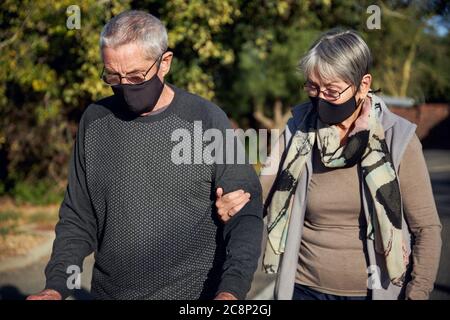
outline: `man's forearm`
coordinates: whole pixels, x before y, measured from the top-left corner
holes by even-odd
[[[232,224],[225,237],[228,242],[227,249],[227,254],[221,283],[218,292],[230,292],[239,299],[244,299],[250,288],[254,273],[256,270],[261,251],[261,245],[263,224],[262,217],[245,215],[239,216],[239,214],[228,224]]]

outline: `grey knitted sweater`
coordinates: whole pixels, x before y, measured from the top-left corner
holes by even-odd
[[[69,168],[68,186],[60,209],[52,255],[46,269],[46,288],[57,289],[65,298],[72,292],[67,283],[71,275],[68,266],[77,266],[81,269],[84,258],[94,251],[95,256],[91,293],[97,299],[211,299],[220,291],[231,292],[242,300],[249,290],[260,252],[262,228],[262,211],[261,188],[254,169],[249,164],[220,164],[216,163],[176,164],[171,159],[173,148],[179,141],[172,141],[172,133],[178,128],[194,137],[194,121],[201,121],[203,131],[214,127],[222,132],[231,127],[225,113],[218,107],[200,97],[171,86],[175,93],[174,99],[167,108],[158,114],[133,118],[124,113],[123,105],[113,96],[99,101],[89,106],[81,118]],[[215,190],[220,186],[226,193],[241,188],[251,193],[251,201],[224,226],[218,219],[214,204]]]

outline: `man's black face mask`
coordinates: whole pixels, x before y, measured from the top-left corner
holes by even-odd
[[[138,116],[144,113],[152,112],[161,94],[164,87],[164,83],[160,79],[157,74],[159,70],[159,65],[158,70],[152,78],[139,84],[120,84],[112,86],[112,89],[115,95],[124,101],[127,108],[133,115]]]

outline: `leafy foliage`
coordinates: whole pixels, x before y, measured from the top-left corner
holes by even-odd
[[[74,3],[68,0],[4,0],[0,9],[0,193],[11,193],[23,198],[45,198],[45,186],[51,185],[64,188],[68,161],[79,118],[89,103],[112,93],[99,79],[102,66],[98,45],[100,32],[104,24],[113,16],[124,10],[132,8],[145,10],[160,18],[166,24],[169,34],[170,48],[174,53],[174,60],[168,81],[216,102],[243,127],[264,126],[259,117],[275,117],[282,109],[285,114],[290,107],[306,98],[301,89],[303,80],[296,69],[299,58],[305,53],[314,39],[323,31],[333,27],[340,26],[358,30],[367,41],[374,54],[374,87],[382,87],[385,94],[411,96],[422,101],[448,101],[447,93],[450,88],[449,34],[439,35],[428,22],[436,16],[447,22],[449,9],[446,1],[376,1],[382,10],[380,30],[368,30],[366,25],[368,1],[358,2],[347,0],[336,1],[328,0],[306,1],[280,0],[249,1],[241,0],[144,0],[106,1],[88,0],[79,2],[82,28],[70,30],[66,25],[68,14],[65,10]],[[27,190],[26,184],[37,186],[35,191]]]

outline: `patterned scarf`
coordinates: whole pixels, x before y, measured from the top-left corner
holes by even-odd
[[[302,171],[316,141],[324,166],[331,168],[339,168],[350,167],[360,162],[364,181],[369,190],[368,201],[371,206],[367,232],[367,236],[375,242],[375,250],[384,255],[389,276],[392,283],[398,286],[403,286],[407,262],[405,258],[404,243],[402,235],[402,215],[399,185],[393,163],[384,136],[384,131],[380,119],[381,109],[380,105],[381,101],[377,96],[371,94],[364,102],[359,116],[355,122],[355,126],[344,145],[340,146],[340,135],[337,127],[324,124],[318,118],[314,108],[310,110],[293,136],[281,167],[281,171],[274,183],[274,188],[272,196],[266,205],[268,216],[268,243],[264,257],[264,268],[267,273],[276,273],[279,265],[280,255],[284,253],[290,217],[292,213],[293,197]]]

